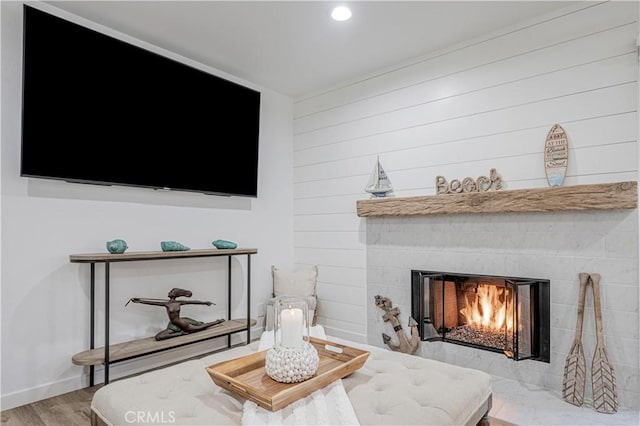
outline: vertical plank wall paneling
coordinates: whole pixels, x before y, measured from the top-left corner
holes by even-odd
[[[296,100],[294,108],[294,224],[296,266],[318,264],[320,272],[318,285],[320,320],[329,334],[358,341],[366,341],[367,299],[365,220],[356,217],[356,200],[369,197],[363,190],[378,154],[398,196],[435,195],[434,181],[437,174],[451,179],[488,174],[490,168],[496,168],[508,189],[546,186],[542,152],[546,135],[553,123],[561,123],[569,136],[570,158],[565,185],[637,180],[638,151],[637,146],[638,6],[636,2],[587,3],[502,30],[362,78],[333,89]]]

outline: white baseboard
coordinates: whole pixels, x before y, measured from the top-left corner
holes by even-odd
[[[226,336],[212,341],[205,341],[143,357],[122,362],[111,365],[109,371],[110,381],[125,377],[175,362],[202,355],[212,351],[223,350],[228,346]],[[6,410],[70,392],[89,387],[89,367],[85,367],[80,375],[75,376],[8,393],[0,396],[0,410]],[[104,378],[104,369],[102,365],[95,367],[94,378],[95,384],[101,384]],[[246,343],[246,333],[239,333],[232,335],[232,345]],[[251,330],[252,341],[260,337],[264,328],[260,327]]]
[[[59,395],[86,387],[83,376],[75,376],[47,383],[33,387],[13,392],[0,396],[0,410],[6,410]]]
[[[343,339],[348,340],[359,343],[367,343],[367,336],[363,334],[355,333],[350,332],[339,329],[334,328],[324,325],[323,327],[327,336],[334,336]]]

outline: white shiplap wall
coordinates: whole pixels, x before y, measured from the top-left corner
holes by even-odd
[[[356,217],[356,200],[369,197],[363,190],[378,154],[398,196],[433,195],[435,175],[443,175],[449,179],[486,175],[492,167],[497,169],[508,189],[547,186],[542,159],[545,136],[554,123],[562,124],[570,139],[570,161],[565,185],[632,180],[637,180],[638,152],[637,148],[638,2],[605,2],[580,5],[499,31],[481,38],[366,76],[337,88],[300,99],[294,104],[294,215],[295,257],[297,266],[319,264],[320,320],[329,334],[358,341],[367,341],[367,297],[365,220]]]

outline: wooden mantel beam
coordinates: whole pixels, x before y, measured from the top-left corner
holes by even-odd
[[[580,210],[600,210],[633,209],[637,208],[638,202],[637,181],[553,187],[468,193],[446,194],[427,196],[370,199],[357,201],[357,216],[362,217],[462,214],[499,213],[530,212],[550,212]]]

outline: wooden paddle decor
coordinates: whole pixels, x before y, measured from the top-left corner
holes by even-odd
[[[562,395],[564,400],[576,406],[582,406],[584,399],[584,393],[586,377],[586,366],[584,352],[582,344],[582,331],[584,312],[586,290],[589,278],[589,274],[585,273],[579,273],[580,284],[577,320],[575,338],[565,362]]]
[[[555,124],[548,133],[546,140],[544,153],[545,171],[549,185],[552,186],[561,186],[565,177],[567,169],[569,149],[567,136],[564,130],[559,124]]]
[[[596,273],[579,273],[580,285],[576,331],[575,340],[566,359],[564,370],[562,395],[564,400],[574,405],[579,406],[583,405],[586,370],[584,353],[582,345],[582,329],[584,313],[586,290],[590,282],[592,284],[597,340],[591,370],[593,405],[598,412],[611,414],[617,412],[618,405],[615,375],[613,366],[608,359],[608,355],[604,343],[599,284],[602,277]]]
[[[592,363],[592,379],[593,401],[596,411],[603,413],[616,413],[618,408],[616,384],[614,370],[612,365],[608,359],[607,351],[604,344],[602,318],[600,299],[599,284],[601,278],[599,274],[590,274],[591,281],[593,286],[593,292],[596,327],[596,335],[597,341],[594,356]]]

